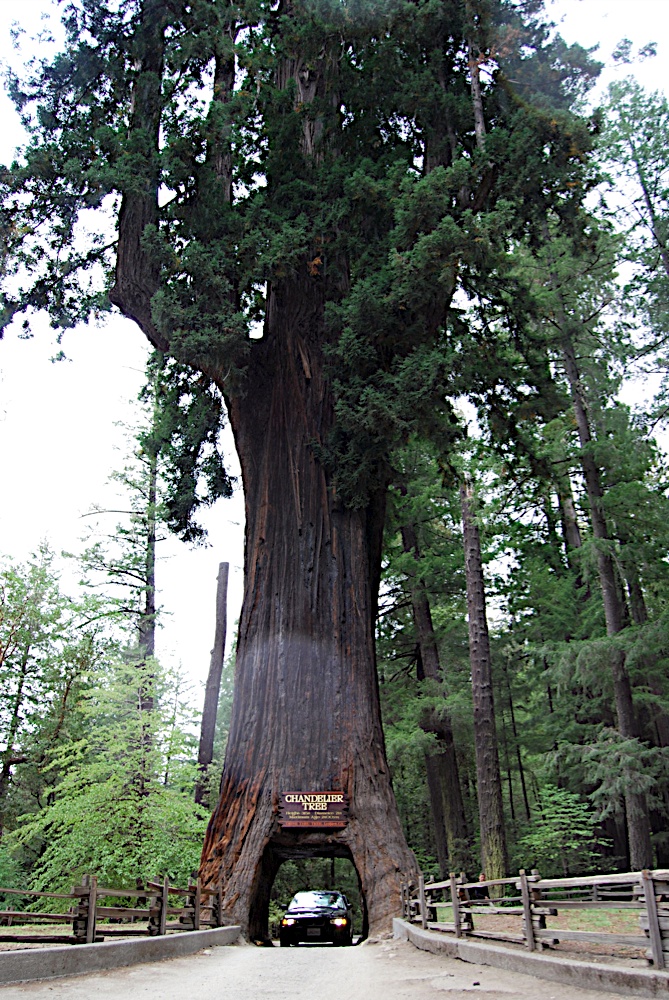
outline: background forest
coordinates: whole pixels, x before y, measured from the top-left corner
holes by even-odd
[[[493,226],[521,211],[537,219],[530,236],[514,238],[506,259],[505,290],[488,296],[458,291],[457,315],[469,353],[442,359],[470,389],[454,400],[456,418],[426,436],[405,433],[394,454],[377,638],[378,664],[387,749],[405,833],[426,876],[462,869],[473,875],[487,862],[481,841],[482,753],[496,758],[485,776],[501,811],[504,867],[538,868],[544,876],[631,869],[651,843],[652,864],[669,867],[669,472],[663,444],[669,407],[669,182],[667,101],[629,80],[612,86],[602,106],[576,118],[599,68],[589,54],[557,43],[537,85],[551,111],[541,119],[546,144],[569,144],[553,162],[556,185],[578,188],[579,200],[525,206],[523,190],[507,190]],[[92,536],[79,559],[81,586],[63,586],[55,555],[45,547],[24,565],[6,559],[0,574],[0,886],[26,881],[36,889],[68,887],[87,870],[116,885],[165,871],[181,885],[196,867],[225,746],[234,665],[226,664],[219,707],[217,741],[204,802],[196,806],[198,697],[154,656],[156,546],[165,530],[184,531],[184,509],[230,490],[213,433],[188,468],[172,445],[215,425],[221,399],[212,392],[196,397],[199,409],[164,400],[174,386],[154,359],[143,396],[144,428],[134,439],[129,466],[118,475],[128,499],[127,511],[107,538]],[[275,884],[273,898],[282,903],[306,880],[333,878],[322,861],[317,874],[293,862]],[[521,349],[508,320],[519,297],[531,329]],[[615,56],[621,63],[652,56],[652,46],[638,53],[624,40]],[[431,249],[428,241],[416,250],[416,263],[427,270]],[[439,183],[423,178],[425,199],[439,199]],[[478,155],[496,155],[481,133]],[[490,371],[507,392],[489,393]],[[508,154],[531,158],[531,146]]]

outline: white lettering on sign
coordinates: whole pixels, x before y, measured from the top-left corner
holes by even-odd
[[[284,793],[280,799],[279,820],[280,826],[306,827],[310,826],[317,827],[343,828],[347,823],[347,802],[345,794],[341,792],[331,791],[327,792],[296,792]]]

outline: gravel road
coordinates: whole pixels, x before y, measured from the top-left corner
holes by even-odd
[[[620,994],[577,989],[526,976],[421,952],[408,943],[389,940],[351,948],[309,947],[266,949],[244,944],[210,949],[193,956],[86,976],[20,985],[0,987],[0,1000],[62,1000],[140,1000],[144,996],[160,1000],[190,1000],[207,997],[219,1000],[395,1000],[469,1000],[473,996],[494,1000],[620,1000]]]

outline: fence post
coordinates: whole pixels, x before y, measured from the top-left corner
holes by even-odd
[[[201,895],[201,880],[198,876],[196,883],[195,892],[193,898],[194,911],[193,916],[193,930],[200,930]]]
[[[664,969],[664,958],[655,891],[653,880],[648,870],[642,870],[641,876],[649,927],[649,933],[653,963],[656,969],[660,970]]]
[[[535,950],[535,944],[534,929],[532,919],[532,909],[527,877],[525,870],[521,869],[519,873],[522,903],[523,908],[524,930],[527,948],[531,951]]]
[[[458,892],[455,873],[451,871],[450,876],[450,886],[455,934],[456,938],[462,938],[462,933],[460,911]]]
[[[217,926],[223,926],[223,893],[222,878],[218,881],[217,898],[217,914],[216,916]]]
[[[95,941],[96,919],[97,893],[97,876],[91,876],[90,881],[88,895],[88,910],[86,918],[86,943],[92,943]]]
[[[83,875],[81,879],[81,884],[73,886],[73,894],[77,895],[77,900],[73,907],[73,911],[75,915],[75,919],[72,924],[72,933],[76,944],[84,943],[86,939],[86,919],[84,905],[84,895],[81,891],[82,888],[88,888],[89,882],[89,876]]]
[[[169,885],[169,876],[165,874],[163,881],[163,883],[158,930],[159,935],[166,935],[166,927],[168,903]]]
[[[425,884],[423,875],[421,874],[419,878],[419,896],[421,912],[421,925],[423,929],[427,929],[427,908],[425,892]]]

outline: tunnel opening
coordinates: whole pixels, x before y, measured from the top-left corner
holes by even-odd
[[[354,940],[361,941],[368,936],[368,913],[360,878],[348,847],[329,838],[325,841],[316,841],[312,834],[284,835],[280,841],[273,840],[267,845],[259,866],[249,916],[249,938],[257,943],[270,944],[278,938],[281,917],[296,892],[312,890],[334,890],[342,892],[348,899],[352,907]]]

